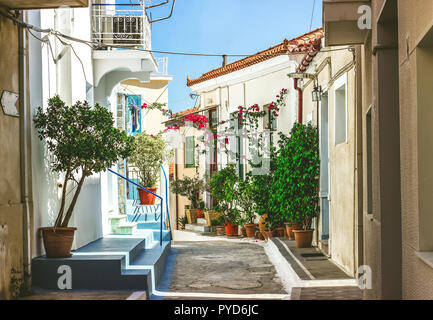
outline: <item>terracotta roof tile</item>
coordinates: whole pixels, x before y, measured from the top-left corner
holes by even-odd
[[[320,50],[321,43],[324,33],[322,27],[290,40],[285,39],[282,43],[259,52],[254,55],[249,56],[242,59],[205,73],[200,77],[196,79],[191,79],[187,76],[187,85],[190,86],[239,70],[275,57],[278,55],[294,52],[311,52]]]
[[[173,113],[172,115],[172,118],[180,117],[188,114],[191,113],[195,112],[199,110],[199,107],[193,107],[195,108],[186,109],[188,110],[181,111],[177,113]]]

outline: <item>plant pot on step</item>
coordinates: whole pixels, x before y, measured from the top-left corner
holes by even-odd
[[[309,229],[311,230],[293,230],[295,236],[296,244],[297,248],[308,248],[312,246],[313,233],[314,229]]]
[[[275,230],[266,230],[264,231],[266,235],[266,237],[267,239],[275,236]]]
[[[274,236],[279,237],[285,237],[285,228],[283,227],[279,227],[275,229],[274,232]]]
[[[137,188],[141,205],[154,205],[156,197],[152,194],[140,188]],[[151,187],[149,188],[145,188],[148,190],[155,194],[156,194],[158,188],[156,187]]]
[[[288,236],[289,240],[294,240],[295,238],[293,231],[294,230],[301,230],[302,228],[301,226],[294,224],[293,224],[289,222],[285,222],[284,225],[285,223],[287,238]]]
[[[228,221],[225,225],[225,231],[227,236],[238,236],[239,232],[238,227],[238,225],[235,225],[229,222]]]
[[[255,224],[246,224],[245,226],[246,234],[248,238],[255,238],[256,233],[257,229],[257,225]]]
[[[199,209],[197,209],[197,218],[202,218],[200,219],[204,218],[203,210]]]
[[[197,210],[199,209],[186,209],[186,214],[188,221],[189,224],[196,224],[197,222]]]
[[[216,234],[219,236],[224,236],[225,234],[225,227],[223,226],[216,226]]]
[[[65,258],[73,256],[70,252],[71,250],[74,238],[74,234],[77,228],[71,227],[56,227],[58,228],[50,227],[44,227],[40,228],[43,237],[43,241],[46,253],[47,258]]]

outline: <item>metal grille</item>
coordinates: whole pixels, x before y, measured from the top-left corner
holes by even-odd
[[[151,49],[151,27],[144,7],[139,5],[123,6],[100,4],[94,4],[92,10],[92,37],[93,41],[106,45],[118,45],[148,49]]]

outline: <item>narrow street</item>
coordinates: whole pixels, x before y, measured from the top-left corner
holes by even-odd
[[[236,299],[282,299],[287,298],[287,294],[273,264],[269,260],[262,246],[254,243],[217,240],[213,241],[190,242],[186,241],[172,242],[172,253],[168,258],[166,269],[157,291],[158,296],[153,296],[152,299]]]

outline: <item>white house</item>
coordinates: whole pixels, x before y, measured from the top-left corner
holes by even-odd
[[[28,33],[28,73],[29,101],[32,117],[38,106],[46,107],[48,98],[57,93],[69,106],[77,101],[87,100],[91,103],[98,103],[114,111],[111,98],[120,83],[128,79],[136,79],[141,83],[151,81],[151,74],[157,72],[158,68],[157,62],[151,53],[138,49],[151,49],[151,26],[145,9],[142,5],[120,6],[112,5],[115,1],[89,1],[89,8],[63,8],[26,11],[24,17],[27,23],[46,29],[54,29],[65,35],[85,41],[77,41],[71,38],[60,37],[53,33],[40,33],[33,31]],[[74,216],[69,225],[77,227],[74,248],[80,247],[104,235],[103,226],[109,213],[117,211],[116,193],[117,189],[117,178],[106,172],[90,177],[85,184],[79,197]],[[33,257],[43,253],[42,237],[36,232],[40,226],[51,226],[58,209],[61,177],[51,173],[43,144],[38,138],[32,125],[31,136],[32,168],[33,190],[34,214],[33,232],[36,239],[33,246]],[[128,47],[128,50],[117,48],[117,46]]]
[[[232,114],[238,110],[239,106],[246,108],[257,104],[260,111],[266,111],[265,117],[259,119],[258,130],[262,131],[266,128],[289,135],[292,125],[298,120],[298,90],[294,89],[293,82],[287,75],[296,72],[297,68],[308,50],[316,43],[318,36],[322,34],[321,28],[290,40],[285,39],[282,43],[227,65],[224,58],[222,67],[210,71],[195,79],[188,79],[188,86],[200,96],[200,108],[198,112],[204,113],[211,122],[220,124],[216,133],[221,135],[224,129],[234,125],[229,120]],[[237,140],[231,138],[230,143],[232,150],[240,155],[237,164],[238,175],[243,176],[251,169],[248,163],[252,156],[249,151],[249,139],[241,135]],[[206,163],[206,173],[211,174],[221,168],[225,167],[230,159],[228,154],[219,148],[216,155],[207,155]],[[278,117],[273,118],[268,109],[268,105],[276,101],[281,94],[282,88],[287,90],[284,99],[285,106],[281,106]],[[278,136],[273,134],[272,139],[277,146]],[[221,125],[222,121],[226,122]]]

